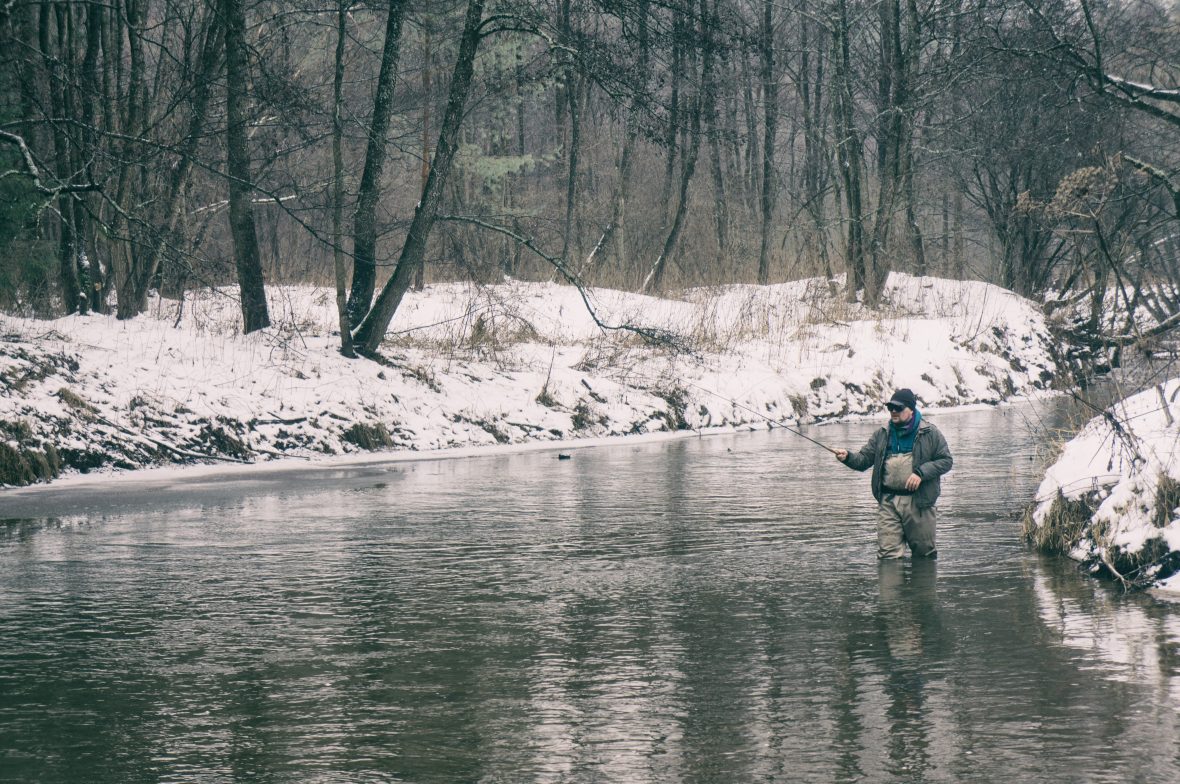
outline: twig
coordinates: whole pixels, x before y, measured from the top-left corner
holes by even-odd
[[[1098,544],[1100,559],[1113,576],[1122,584],[1124,591],[1128,591],[1133,587],[1131,582],[1115,568],[1109,556],[1107,547],[1101,544]]]

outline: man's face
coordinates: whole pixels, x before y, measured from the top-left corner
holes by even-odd
[[[890,419],[893,424],[902,424],[907,423],[913,418],[913,410],[907,407],[888,406]]]

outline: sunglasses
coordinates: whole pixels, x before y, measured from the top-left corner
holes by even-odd
[[[905,409],[904,405],[889,403],[885,405],[889,411],[895,413],[900,412]]]

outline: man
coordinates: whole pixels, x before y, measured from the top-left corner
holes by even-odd
[[[903,388],[896,391],[886,404],[891,422],[876,432],[858,452],[852,453],[845,449],[834,449],[836,459],[855,470],[873,469],[871,484],[873,494],[879,505],[877,522],[878,558],[893,559],[902,557],[907,543],[914,557],[937,558],[935,542],[936,514],[935,505],[941,490],[940,477],[951,470],[953,461],[946,440],[935,426],[923,418],[917,409],[917,398],[909,388]]]

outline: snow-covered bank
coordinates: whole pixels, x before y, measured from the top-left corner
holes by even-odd
[[[631,332],[601,329],[587,311],[577,290],[564,285],[511,282],[490,286],[443,284],[406,297],[384,350],[388,363],[346,359],[338,354],[332,290],[276,286],[270,291],[273,328],[240,336],[238,309],[232,297],[214,291],[181,303],[160,299],[144,317],[122,322],[102,315],[75,316],[47,322],[0,316],[0,478],[13,485],[74,471],[207,461],[249,462],[279,457],[314,457],[370,450],[429,450],[745,425],[767,426],[767,419],[802,423],[875,412],[894,386],[911,386],[926,408],[990,403],[1047,389],[1054,378],[1051,338],[1035,305],[993,285],[891,275],[882,307],[872,312],[847,302],[827,280],[689,291],[680,299],[662,299],[608,290],[589,291],[596,314],[605,325],[629,324],[676,335],[676,347],[647,345]]]
[[[1103,572],[1134,587],[1156,587],[1163,591],[1180,592],[1180,408],[1180,379],[1174,379],[1122,400],[1088,422],[1076,436],[1065,444],[1059,457],[1047,472],[1025,524],[1028,537],[1045,549],[1061,551],[1087,565],[1094,572]]]

